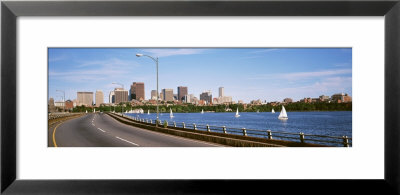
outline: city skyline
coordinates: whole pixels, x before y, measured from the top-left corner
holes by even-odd
[[[136,58],[135,53],[142,53],[159,58],[159,93],[163,89],[173,89],[173,94],[177,93],[177,86],[187,86],[187,94],[194,94],[197,98],[204,91],[211,90],[213,97],[218,97],[219,87],[224,87],[224,93],[232,97],[233,101],[243,100],[245,102],[258,99],[269,101],[281,101],[285,98],[292,98],[295,102],[305,97],[315,97],[343,92],[352,95],[352,48],[248,48],[242,49],[214,48],[210,49],[202,48],[169,49],[99,48],[49,48],[49,98],[53,97],[56,102],[60,93],[55,90],[65,90],[65,99],[75,100],[78,91],[87,91],[94,92],[99,89],[104,92],[104,102],[109,102],[109,92],[120,86],[111,83],[120,83],[124,85],[124,89],[128,91],[133,82],[144,82],[146,100],[151,98],[151,91],[156,89],[156,68],[154,62],[147,58]]]

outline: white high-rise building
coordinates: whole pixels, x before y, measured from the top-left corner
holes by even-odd
[[[93,104],[93,92],[77,92],[77,99],[80,107],[81,105],[88,106],[92,106]]]
[[[95,94],[95,106],[97,107],[101,106],[99,105],[104,103],[104,95],[102,91],[101,90],[97,90]]]
[[[115,95],[114,91],[110,91],[109,97],[109,101],[110,105],[111,103],[115,103]]]
[[[224,95],[224,87],[219,87],[219,97],[223,97]]]

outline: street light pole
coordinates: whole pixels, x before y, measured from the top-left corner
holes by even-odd
[[[63,98],[64,96],[63,100],[64,98],[63,102],[64,100],[63,105],[63,112],[65,112],[65,91],[61,90],[57,90],[55,91],[63,92]]]
[[[122,86],[123,90],[124,89],[124,85],[120,83],[115,82],[111,83],[114,84]]]
[[[153,60],[156,64],[156,73],[157,89],[157,94],[156,105],[157,109],[156,122],[156,127],[158,127],[159,113],[159,103],[158,105],[159,97],[159,92],[158,88],[159,90],[158,73],[158,64],[159,60],[158,57],[155,57],[155,58],[151,56],[142,54],[137,53],[139,54],[136,54],[137,57],[141,57],[144,56],[148,57]]]
[[[159,107],[158,103],[159,99],[159,90],[158,90],[159,88],[158,83],[159,85],[158,78],[158,56],[156,59],[156,68],[157,76],[156,74],[157,80],[156,78],[157,82],[157,98],[156,102],[157,114],[156,118],[157,120],[157,125],[155,126],[158,126],[159,114]]]

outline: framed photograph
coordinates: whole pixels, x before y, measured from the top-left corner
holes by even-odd
[[[387,1],[342,1],[338,2],[312,1],[125,1],[118,2],[100,1],[71,2],[67,1],[4,1],[1,5],[2,40],[1,155],[1,191],[6,194],[35,193],[53,194],[100,193],[114,194],[171,193],[215,193],[220,194],[243,193],[257,193],[260,186],[275,186],[272,192],[320,194],[318,190],[304,191],[304,186],[317,185],[336,193],[361,193],[399,194],[399,183],[397,102],[399,87],[398,83],[400,6],[398,0]]]

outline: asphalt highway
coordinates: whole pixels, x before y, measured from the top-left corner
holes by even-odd
[[[52,147],[127,147],[209,147],[222,146],[216,144],[174,136],[147,130],[123,124],[117,121],[106,114],[100,113],[90,113],[77,118],[58,123],[49,129],[49,146]]]

